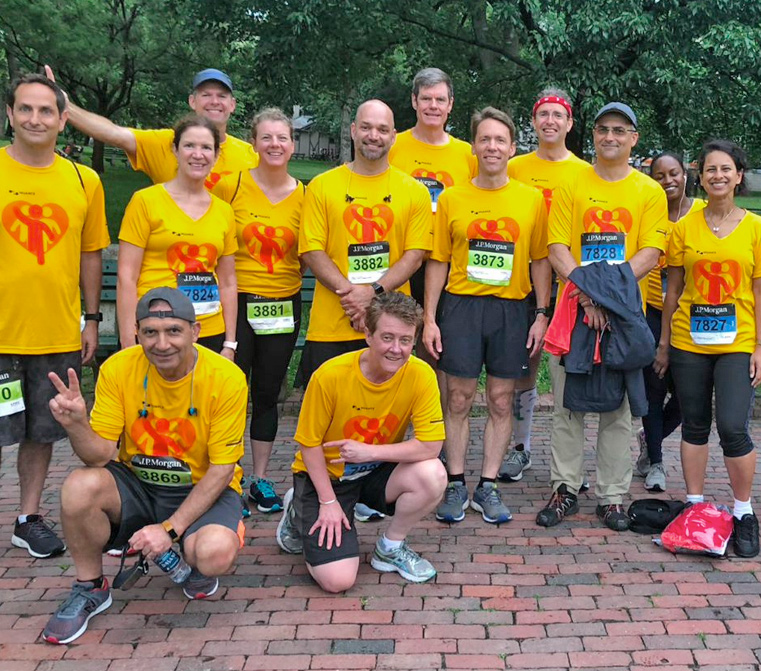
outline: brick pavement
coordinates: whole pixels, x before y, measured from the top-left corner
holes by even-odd
[[[156,569],[129,592],[114,592],[114,606],[91,621],[89,631],[72,646],[60,647],[39,643],[40,631],[74,577],[70,556],[34,561],[23,551],[10,547],[9,537],[18,495],[14,449],[7,449],[0,473],[0,519],[3,541],[0,550],[0,671],[134,671],[147,662],[151,671],[294,669],[412,670],[425,669],[612,669],[679,671],[748,670],[761,668],[761,561],[736,559],[714,560],[672,555],[653,546],[649,537],[609,531],[596,522],[593,495],[580,495],[581,512],[565,524],[549,530],[534,526],[534,516],[547,498],[549,416],[542,412],[536,419],[533,466],[521,482],[502,486],[515,517],[511,523],[493,528],[470,510],[464,522],[449,528],[430,519],[410,538],[413,545],[435,564],[440,573],[433,584],[410,585],[394,574],[381,576],[363,562],[356,587],[341,597],[323,595],[307,577],[301,558],[280,553],[273,536],[278,519],[256,513],[248,523],[247,539],[234,574],[223,578],[218,594],[206,601],[189,602]],[[57,518],[57,488],[75,463],[68,444],[57,445],[44,505]],[[712,499],[731,503],[726,472],[716,449],[712,453],[706,495]],[[683,497],[676,438],[666,441],[665,460],[672,497]],[[272,463],[272,476],[284,489],[293,445],[279,440]],[[360,525],[361,548],[365,558],[383,524]],[[473,441],[477,446],[483,435],[484,419],[474,419]],[[469,462],[469,484],[475,484],[478,448]],[[634,478],[632,497],[647,496],[640,478]],[[280,435],[293,435],[294,419],[285,417]],[[592,427],[588,428],[588,465],[592,466]],[[106,573],[112,577],[118,562],[108,558]],[[761,438],[761,422],[752,426],[757,439]]]

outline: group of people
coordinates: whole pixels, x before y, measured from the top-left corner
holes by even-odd
[[[236,102],[230,77],[215,68],[198,72],[188,101],[193,113],[166,130],[126,129],[71,103],[52,76],[27,75],[12,83],[6,104],[15,139],[0,152],[0,171],[10,188],[0,196],[3,241],[11,262],[3,280],[9,302],[0,332],[0,437],[4,446],[17,442],[21,506],[11,542],[38,558],[60,555],[67,547],[38,512],[54,441],[67,436],[84,466],[70,474],[61,491],[61,518],[78,579],[42,633],[47,642],[66,644],[83,634],[91,617],[111,606],[111,588],[103,573],[102,552],[140,553],[140,561],[162,558],[177,542],[191,570],[181,585],[189,599],[213,595],[242,545],[246,497],[263,513],[282,512],[276,539],[283,551],[303,554],[309,574],[327,592],[342,592],[354,585],[360,561],[355,521],[392,515],[372,554],[371,565],[417,583],[432,579],[437,570],[405,542],[410,530],[432,511],[440,522],[458,523],[471,507],[489,524],[507,523],[513,518],[497,481],[518,481],[531,466],[531,428],[541,350],[548,351],[555,403],[551,440],[551,496],[535,521],[552,527],[579,510],[578,493],[588,487],[584,473],[584,414],[599,413],[595,490],[598,518],[616,532],[630,527],[623,503],[631,484],[632,415],[644,417],[637,468],[651,492],[666,490],[661,441],[682,423],[681,457],[689,502],[702,501],[714,389],[717,427],[735,499],[735,553],[747,557],[758,555],[758,524],[750,502],[756,455],[747,429],[754,388],[760,380],[761,219],[734,204],[748,164],[742,149],[727,141],[707,142],[697,162],[706,201],[686,197],[686,171],[680,156],[667,152],[653,160],[650,179],[628,163],[638,138],[636,113],[625,103],[608,103],[594,116],[594,166],[573,155],[565,145],[574,115],[568,94],[556,88],[542,90],[531,113],[538,149],[515,158],[516,128],[508,113],[489,106],[473,114],[468,144],[445,130],[454,101],[451,79],[438,68],[425,68],[414,79],[411,98],[416,125],[397,136],[392,110],[378,99],[360,104],[351,127],[355,158],[304,185],[287,173],[295,142],[292,121],[279,108],[266,108],[253,117],[250,145],[226,133]],[[88,135],[124,150],[133,168],[146,172],[155,184],[132,195],[119,231],[117,310],[120,349],[101,366],[91,414],[79,389],[80,369],[97,351],[102,249],[109,244],[102,185],[94,171],[55,155],[56,140],[67,121]],[[278,426],[277,400],[302,323],[301,282],[307,267],[317,280],[299,372],[306,387],[294,440],[293,485],[282,497],[266,473]],[[465,480],[470,413],[484,368],[487,412],[479,480],[471,490]],[[244,436],[249,393],[252,477],[243,477]]]

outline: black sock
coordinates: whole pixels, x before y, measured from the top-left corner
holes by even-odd
[[[483,486],[486,483],[495,483],[495,478],[488,478],[481,476],[478,486],[479,488]]]
[[[459,474],[448,474],[448,481],[449,483],[454,482],[458,482],[464,484],[465,484],[464,472]]]
[[[90,582],[94,585],[94,589],[102,589],[103,587],[104,580],[104,576],[102,575],[97,578],[92,580],[84,581],[77,580],[79,581],[77,582],[84,583]]]

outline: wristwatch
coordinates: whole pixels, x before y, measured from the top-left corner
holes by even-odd
[[[236,341],[229,341],[225,340],[224,342],[223,340],[223,348],[227,348],[233,350],[231,351],[237,352],[238,342]]]
[[[84,321],[90,321],[103,322],[103,315],[100,311],[96,313],[84,313]]]
[[[371,286],[376,296],[385,293],[385,289],[384,288],[381,284],[377,282],[372,282]]]
[[[539,307],[541,308],[536,308],[534,311],[534,315],[536,316],[541,314],[545,316],[546,318],[548,315],[548,308],[544,307]]]
[[[171,541],[175,542],[179,540],[179,536],[174,529],[171,523],[167,519],[161,523],[161,524],[170,537]]]

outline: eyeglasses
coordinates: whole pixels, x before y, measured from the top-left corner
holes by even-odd
[[[568,118],[568,114],[564,112],[546,110],[542,110],[536,113],[535,118],[543,120],[547,120],[551,119],[557,121],[564,121]]]
[[[608,133],[612,133],[614,137],[621,138],[625,137],[627,133],[637,133],[636,129],[628,129],[620,126],[612,127],[604,126],[600,125],[596,125],[594,128],[594,132],[598,135],[603,137],[608,135]]]

